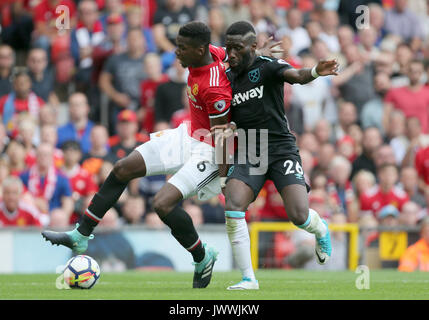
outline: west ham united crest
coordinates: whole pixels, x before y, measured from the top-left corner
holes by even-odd
[[[260,73],[259,68],[252,70],[248,73],[249,79],[250,81],[254,83],[258,82],[260,77]]]

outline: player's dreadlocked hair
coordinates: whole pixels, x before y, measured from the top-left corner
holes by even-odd
[[[232,35],[230,36],[239,35],[244,36],[248,35],[251,36],[249,40],[255,41],[256,39],[256,32],[252,24],[246,21],[239,21],[234,23],[229,26],[226,32],[226,35]]]
[[[201,22],[196,21],[192,21],[183,25],[179,30],[179,31],[178,35],[188,38],[192,39],[194,44],[197,46],[208,46],[210,42],[211,38],[211,31],[207,25]]]

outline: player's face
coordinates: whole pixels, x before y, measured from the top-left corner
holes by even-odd
[[[191,66],[196,65],[201,58],[199,48],[200,50],[200,48],[192,46],[191,39],[184,37],[179,35],[176,39],[177,48],[175,52],[176,55],[181,65],[185,68],[189,66]]]
[[[226,40],[226,50],[228,55],[228,59],[229,65],[233,71],[239,73],[243,70],[248,66],[249,66],[251,62],[252,54],[254,54],[255,46],[254,44],[246,43],[241,35],[227,35]]]

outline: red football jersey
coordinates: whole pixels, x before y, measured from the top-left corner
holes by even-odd
[[[83,197],[91,195],[98,191],[98,187],[94,180],[92,175],[88,171],[84,169],[80,166],[77,166],[69,172],[62,171],[69,179],[73,193],[77,193],[77,195]]]
[[[210,118],[214,118],[223,116],[229,113],[230,106],[232,99],[232,90],[228,79],[225,72],[225,67],[223,63],[226,57],[226,53],[224,49],[211,45],[209,46],[214,62],[208,65],[196,68],[189,67],[189,73],[187,87],[187,93],[189,100],[191,119],[191,126],[189,134],[196,139],[213,145],[213,139],[208,140],[205,137],[210,129]],[[200,131],[197,129],[205,129]]]
[[[0,226],[17,226],[21,227],[26,226],[41,226],[42,224],[40,218],[40,214],[35,207],[31,206],[26,203],[21,201],[19,204],[18,208],[15,212],[11,213],[8,212],[3,202],[0,203]]]
[[[417,171],[419,176],[425,183],[429,185],[429,147],[419,149],[415,157],[415,167]]]
[[[373,213],[377,217],[378,213],[380,209],[387,205],[392,205],[401,210],[403,205],[410,200],[406,192],[401,189],[397,187],[393,187],[389,192],[383,193],[379,186],[377,185],[360,195],[360,199],[361,211],[368,211]]]

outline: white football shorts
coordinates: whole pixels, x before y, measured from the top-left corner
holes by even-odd
[[[149,141],[139,146],[135,149],[143,156],[146,166],[146,176],[161,175],[174,175],[167,181],[180,190],[184,199],[188,198],[197,194],[200,200],[207,200],[215,196],[221,192],[219,177],[218,167],[215,163],[215,154],[214,147],[206,143],[195,139],[189,136],[188,131],[188,123],[182,123],[179,127],[152,133]]]

